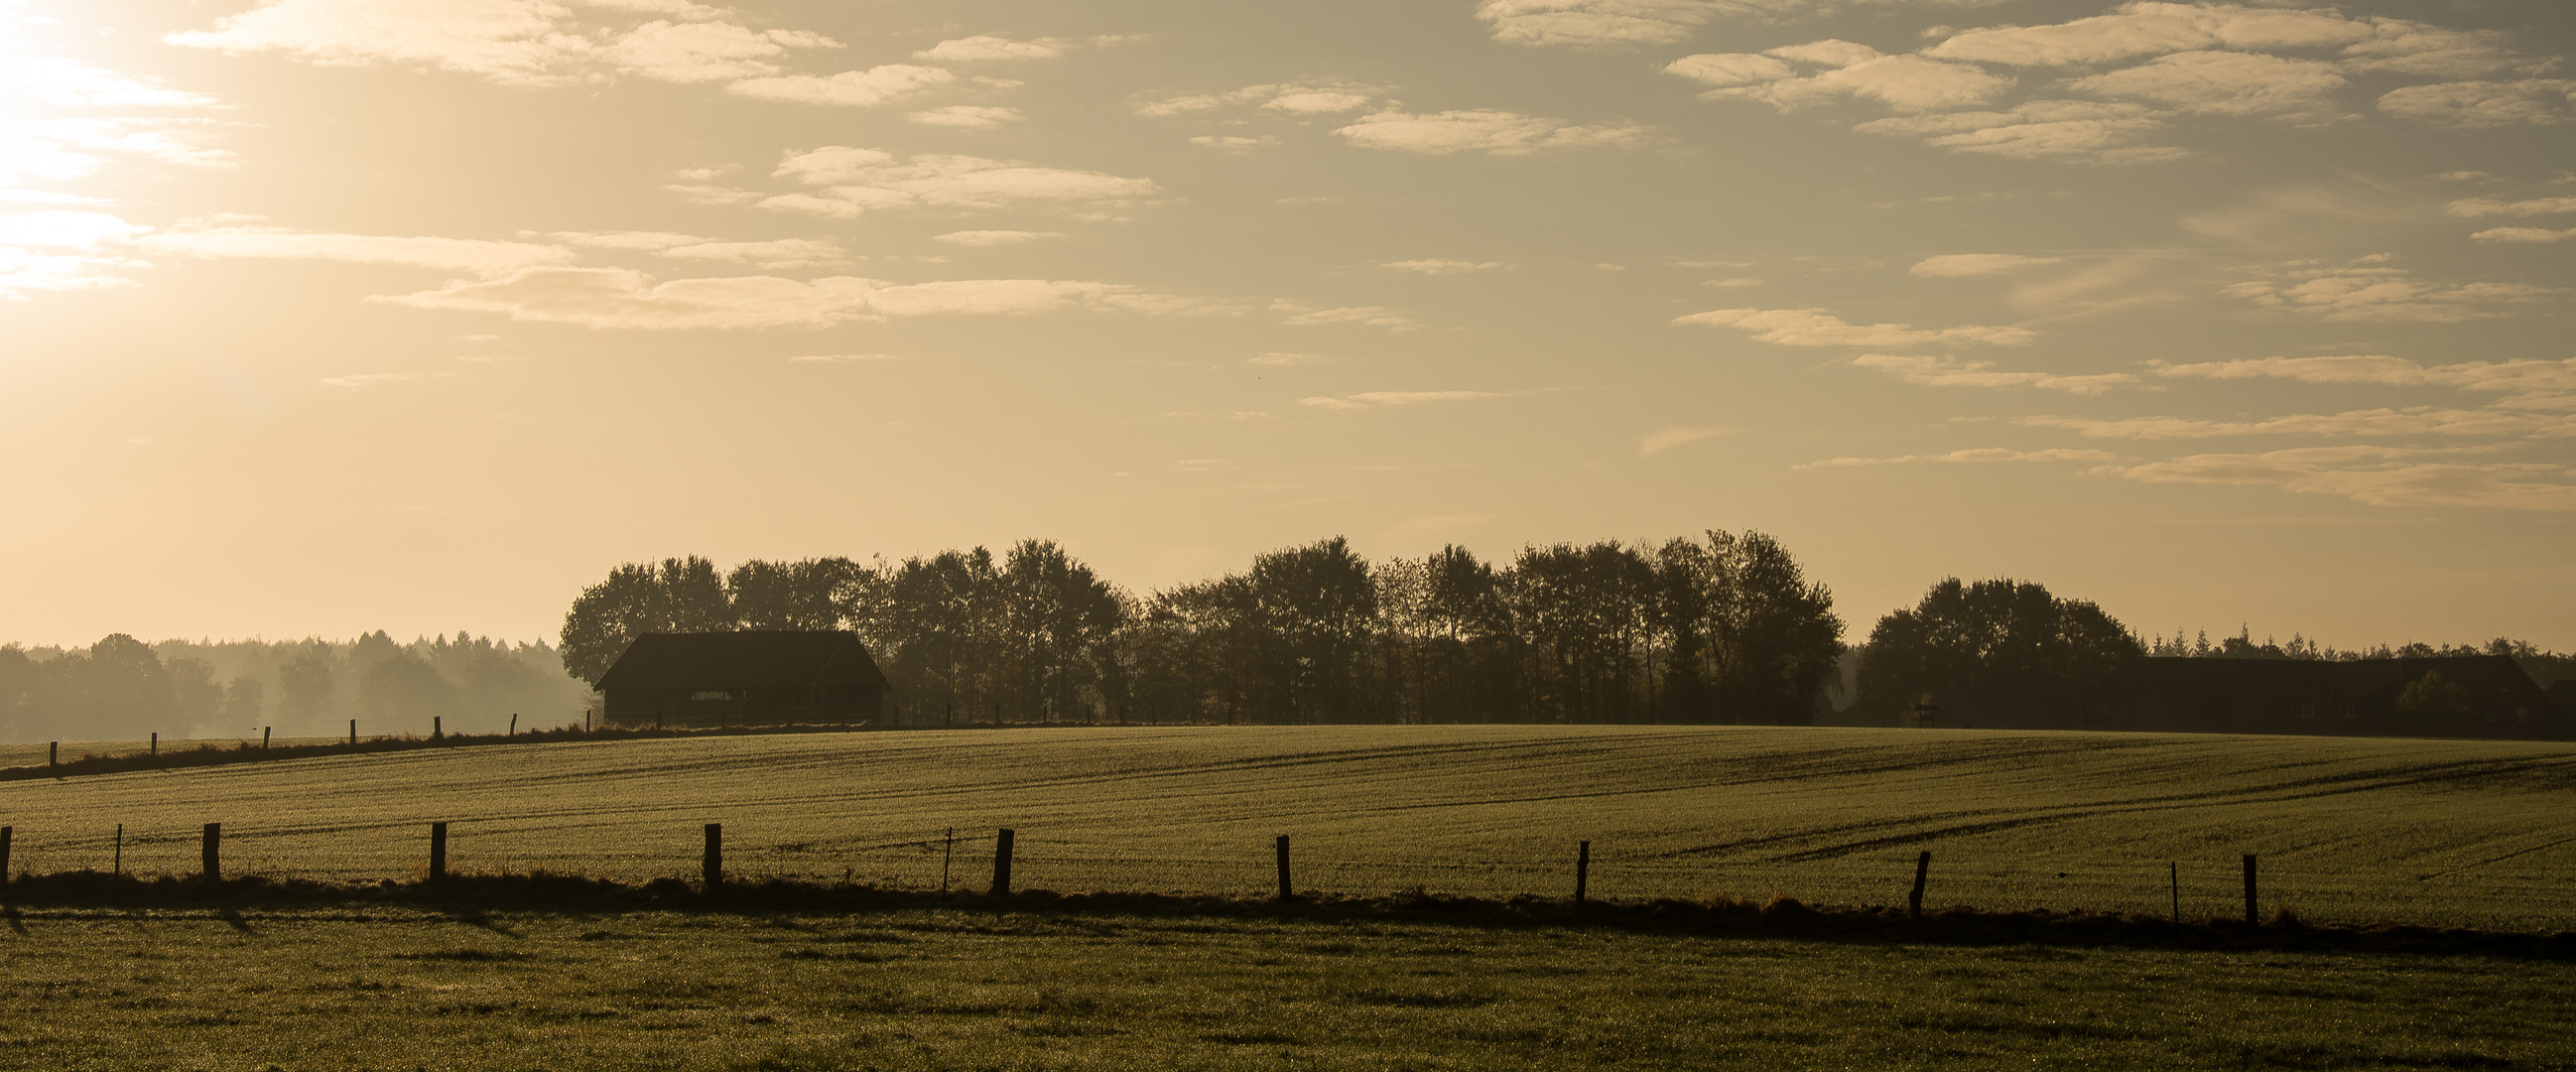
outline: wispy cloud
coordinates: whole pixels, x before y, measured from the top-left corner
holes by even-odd
[[[1640,457],[1649,457],[1684,445],[1739,433],[1741,428],[1717,426],[1677,426],[1664,427],[1640,437],[1638,452]]]
[[[2408,270],[2394,265],[2388,255],[2375,255],[2340,264],[2300,260],[2254,270],[2260,277],[2226,287],[2226,293],[2264,307],[2317,316],[2326,320],[2452,322],[2503,315],[2500,306],[2530,301],[2553,292],[2548,288],[2526,284],[2481,282],[2439,284],[2417,281]]]
[[[1287,299],[1278,299],[1271,303],[1270,310],[1283,316],[1282,323],[1294,326],[1307,326],[1353,324],[1400,330],[1409,330],[1418,326],[1413,319],[1397,311],[1381,306],[1318,307]]]
[[[917,154],[908,157],[880,150],[837,146],[787,154],[774,173],[817,190],[813,193],[780,194],[758,200],[760,206],[843,219],[879,211],[986,210],[1010,207],[1038,207],[1102,218],[1156,195],[1160,188],[1149,179],[952,154]]]
[[[1379,263],[1385,268],[1431,275],[1457,275],[1504,268],[1507,264],[1497,261],[1486,261],[1482,262],[1452,259],[1412,259]]]
[[[1749,333],[1758,341],[1793,346],[1905,346],[1935,344],[1981,344],[2022,345],[2033,339],[2031,330],[2014,326],[1966,326],[1938,329],[1917,329],[1904,324],[1853,325],[1823,309],[1720,309],[1682,316],[1672,322],[1677,325],[1733,326]]]
[[[1931,463],[2059,462],[2070,461],[2115,461],[2116,456],[2100,450],[2055,448],[2038,450],[2023,450],[1996,447],[1967,449],[1932,455],[1909,455],[1879,458],[1857,457],[1842,457],[1792,465],[1791,469],[1804,470],[1898,464]]]
[[[2558,437],[2576,435],[2576,415],[2535,414],[2497,409],[2450,409],[2427,406],[2346,411],[2338,414],[2300,414],[2246,421],[2215,420],[2160,416],[2107,419],[2049,416],[2019,418],[2018,424],[2074,430],[2088,438],[2152,440],[2216,438],[2239,436],[2296,435],[2331,437],[2422,435],[2498,437],[2539,435]]]
[[[2275,356],[2266,358],[2180,364],[2152,363],[2155,374],[2166,377],[2221,379],[2279,378],[2309,383],[2374,384],[2384,386],[2438,385],[2507,395],[2503,406],[2530,409],[2576,409],[2576,358],[2554,361],[2529,359],[2494,362],[2467,362],[2430,366],[2388,355],[2338,355],[2302,357]]]
[[[2063,263],[2064,258],[1990,253],[1940,255],[1928,257],[1912,266],[1908,272],[1914,276],[1928,278],[1955,278],[2003,275],[2030,268]]]
[[[462,282],[438,289],[372,299],[417,308],[493,313],[524,321],[567,323],[600,329],[721,330],[828,326],[844,322],[941,315],[1026,315],[1086,309],[1158,315],[1212,311],[1213,303],[1106,282],[1023,279],[964,280],[906,284],[843,276],[801,281],[773,276],[698,278],[658,282],[641,272],[609,268],[541,268],[484,281]]]
[[[972,247],[991,247],[1023,244],[1063,236],[1053,232],[1040,232],[1020,230],[963,230],[934,235],[933,240],[951,244]]]
[[[1333,132],[1360,147],[1436,155],[1476,152],[1504,157],[1583,148],[1635,148],[1646,144],[1649,135],[1643,126],[1625,122],[1583,124],[1492,109],[1412,113],[1390,109],[1360,117]]]
[[[1367,392],[1337,397],[1317,396],[1300,399],[1303,405],[1336,410],[1362,410],[1410,406],[1430,403],[1478,400],[1505,397],[1504,393],[1480,391],[1449,390],[1445,391],[1391,391]]]
[[[493,276],[536,267],[570,264],[576,256],[564,247],[533,243],[422,236],[394,236],[302,231],[264,226],[231,225],[227,226],[187,226],[137,238],[135,245],[150,252],[213,258],[247,258],[339,261],[348,263],[420,267]]]
[[[1024,121],[1025,117],[1017,108],[990,106],[954,105],[911,113],[907,118],[915,124],[938,127],[973,130],[994,130],[1004,125]]]
[[[2433,449],[2346,445],[2299,448],[2257,453],[2211,453],[2131,466],[2104,466],[2099,472],[2142,482],[2276,487],[2285,491],[2334,495],[2371,505],[2417,507],[2478,507],[2555,512],[2576,510],[2576,483],[2567,482],[2572,473],[2565,465],[2533,463],[2479,463],[2421,460],[2472,451],[2477,448]]]
[[[2103,394],[2117,387],[2138,384],[2138,377],[2127,373],[2083,374],[2071,375],[2034,371],[2011,371],[1996,369],[1991,361],[1964,361],[1940,357],[1867,354],[1852,359],[1853,366],[1889,373],[1908,383],[1939,387],[1975,387],[1992,388],[2025,387],[2089,395]]]

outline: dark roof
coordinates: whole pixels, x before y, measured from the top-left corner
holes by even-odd
[[[889,684],[856,635],[847,631],[741,631],[685,634],[648,633],[635,638],[600,680],[600,689],[732,689],[851,685],[886,689]]]

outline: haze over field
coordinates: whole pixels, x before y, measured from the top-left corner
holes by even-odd
[[[2345,646],[2512,636],[2575,648],[2576,353],[2566,321],[2576,239],[2576,18],[2543,0],[2285,6],[2045,0],[1451,0],[1293,5],[948,3],[706,5],[684,0],[0,0],[0,447],[12,454],[0,640],[81,645],[113,632],[158,636],[554,635],[570,598],[620,560],[908,554],[1044,534],[1137,591],[1217,575],[1262,551],[1344,532],[1370,557],[1758,528],[1793,548],[1857,633],[1943,575],[2033,577],[2153,635],[2238,625]]]

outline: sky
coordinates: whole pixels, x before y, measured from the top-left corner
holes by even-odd
[[[1341,534],[1371,558],[1754,529],[1777,536],[1833,594],[1854,638],[1944,577],[2017,577],[2096,603],[2142,633],[2302,634],[2338,646],[2511,637],[2576,650],[2575,9],[2554,0],[2270,4],[1934,0],[1318,0],[1292,5],[974,0],[708,5],[679,0],[0,0],[0,558],[0,641],[447,633],[550,638],[574,595],[626,560],[904,556],[1046,536],[1137,593],[1243,568],[1257,552]]]

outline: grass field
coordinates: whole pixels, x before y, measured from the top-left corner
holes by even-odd
[[[689,1070],[1287,1068],[1340,1069],[1902,1069],[2565,1068],[2576,1050],[2576,964],[2478,958],[2004,946],[1980,948],[1636,934],[1581,928],[1491,929],[1426,924],[1044,915],[937,909],[839,916],[640,913],[447,916],[386,910],[363,913],[21,913],[0,941],[0,1069],[685,1069]]]
[[[2238,856],[2261,853],[2265,910],[2287,903],[2310,917],[2550,930],[2576,928],[2576,746],[2555,743],[1803,728],[1544,727],[1207,727],[866,733],[497,746],[0,784],[0,822],[16,827],[16,870],[108,869],[116,823],[126,823],[125,867],[145,874],[194,872],[200,824],[224,822],[228,872],[325,878],[411,877],[423,866],[428,820],[451,820],[450,866],[467,871],[550,869],[631,880],[696,873],[701,823],[723,822],[732,872],[937,888],[947,829],[959,832],[952,881],[963,889],[985,884],[994,827],[1016,828],[1021,887],[1256,893],[1272,887],[1271,836],[1293,835],[1300,888],[1374,894],[1416,887],[1482,895],[1569,893],[1575,841],[1592,840],[1595,897],[1792,894],[1816,903],[1901,904],[1918,849],[1934,853],[1930,903],[2166,913],[2169,861],[2179,862],[2186,916],[2240,913]]]

